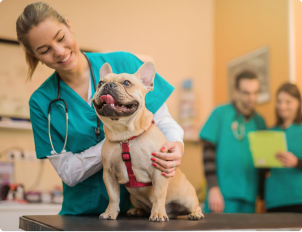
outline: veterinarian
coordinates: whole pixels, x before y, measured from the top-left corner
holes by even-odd
[[[95,89],[93,78],[98,83],[100,78],[99,73],[101,66],[107,61],[115,73],[135,73],[143,62],[130,53],[125,52],[101,53],[82,53],[74,36],[72,28],[68,20],[64,18],[53,8],[45,3],[37,2],[26,6],[24,10],[18,18],[16,24],[17,36],[18,40],[24,47],[29,68],[28,78],[31,78],[39,62],[56,71],[32,94],[29,102],[31,123],[32,123],[37,158],[42,159],[47,157],[63,181],[63,194],[64,198],[62,208],[59,214],[63,215],[68,214],[99,214],[104,212],[108,204],[108,197],[103,180],[101,150],[104,139],[103,124],[97,120],[96,114],[91,102]],[[165,102],[172,92],[174,88],[157,73],[154,82],[155,87],[154,91],[147,94],[146,99],[146,106],[154,115],[154,121],[166,137],[168,142],[162,147],[161,151],[154,151],[154,161],[150,160],[150,164],[161,170],[163,175],[167,177],[173,177],[176,169],[180,164],[183,151],[183,130],[170,115]],[[131,206],[127,189],[122,185],[120,211],[125,213]],[[66,101],[56,101],[50,106],[52,120],[48,119],[48,110],[51,101],[58,97]],[[67,106],[68,108],[68,136],[66,136],[66,122]],[[50,120],[50,136],[48,132],[48,124]],[[66,147],[62,149],[66,143]]]
[[[267,212],[285,212],[302,213],[302,149],[301,145],[302,141],[302,125],[301,102],[301,95],[297,86],[293,84],[287,83],[278,88],[276,99],[276,126],[272,128],[272,130],[279,131],[285,131],[288,149],[288,152],[279,152],[276,156],[283,164],[285,168],[271,168],[269,176],[266,180],[262,179],[264,186],[264,196]]]
[[[251,213],[255,212],[255,203],[258,192],[258,170],[254,167],[251,154],[249,148],[247,133],[251,131],[262,130],[266,128],[264,120],[255,112],[255,108],[259,91],[260,85],[256,75],[252,72],[244,71],[235,78],[235,85],[234,98],[233,102],[228,104],[217,107],[212,113],[200,132],[200,137],[203,142],[203,148],[204,166],[208,189],[204,212],[224,213]]]

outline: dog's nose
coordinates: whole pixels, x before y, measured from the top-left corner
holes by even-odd
[[[107,89],[113,88],[114,84],[111,82],[110,82],[106,84],[104,88]]]

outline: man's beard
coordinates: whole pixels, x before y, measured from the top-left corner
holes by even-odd
[[[248,111],[252,111],[250,112],[254,111],[255,107],[255,105],[251,107],[251,105],[250,107],[248,103],[241,102],[241,104],[244,109],[244,110]]]

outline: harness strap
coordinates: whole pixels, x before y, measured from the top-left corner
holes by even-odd
[[[138,182],[133,172],[131,160],[131,158],[129,146],[129,141],[139,136],[134,136],[129,139],[129,140],[125,142],[121,142],[122,146],[122,158],[125,163],[126,166],[129,179],[129,182],[124,185],[127,187],[135,188],[139,187],[152,186],[152,182],[146,183]],[[154,123],[154,120],[152,120],[151,125],[151,127]]]

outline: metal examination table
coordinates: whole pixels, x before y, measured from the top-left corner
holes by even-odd
[[[45,215],[43,216],[21,216],[19,222],[19,228],[29,232],[33,232],[76,231],[84,232],[93,231],[213,231],[217,230],[222,231],[232,231],[236,230],[252,232],[252,231],[263,232],[271,231],[290,232],[297,232],[302,230],[302,214],[205,214],[205,218],[199,221],[179,220],[171,220],[168,222],[149,222],[147,218],[129,217],[126,215],[119,215],[117,220],[99,220],[98,215],[76,216]]]

